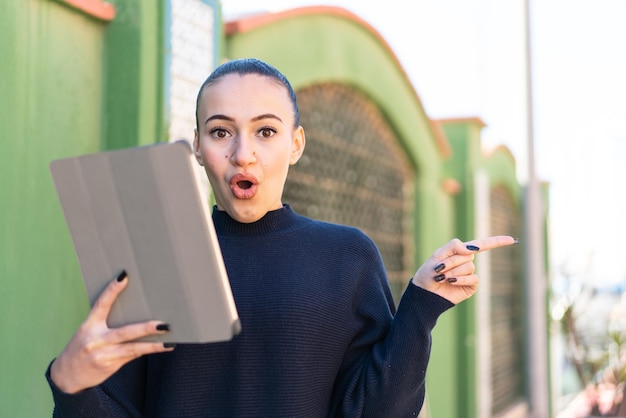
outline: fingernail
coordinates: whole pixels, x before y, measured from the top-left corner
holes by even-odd
[[[517,244],[519,243],[519,242],[518,238],[514,238],[514,242],[512,243]]]
[[[434,267],[434,271],[438,273],[442,271],[445,267],[445,265],[444,263],[440,263]]]
[[[159,331],[170,331],[170,325],[166,323],[162,323],[157,325],[156,326],[156,330]]]
[[[448,283],[453,283],[457,282],[457,278],[451,277],[453,278],[449,278],[447,279]]]
[[[434,279],[436,282],[440,282],[445,279],[445,274],[441,274],[436,276],[435,275]]]
[[[479,251],[480,249],[480,248],[474,245],[466,245],[466,248],[471,251]]]
[[[176,347],[176,343],[172,343],[167,342],[163,343],[163,347],[166,348],[174,348]]]
[[[117,277],[117,281],[120,282],[127,278],[127,274],[125,270],[122,270]]]

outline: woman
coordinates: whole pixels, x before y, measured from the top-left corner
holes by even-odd
[[[414,275],[396,311],[379,252],[373,242],[358,229],[311,220],[297,214],[281,199],[289,166],[297,163],[305,148],[305,134],[300,124],[295,94],[287,79],[277,69],[253,58],[224,63],[209,76],[198,93],[194,145],[196,159],[206,170],[216,201],[213,217],[243,329],[232,341],[212,344],[183,344],[173,347],[158,343],[131,342],[140,337],[169,331],[169,325],[154,321],[111,329],[105,324],[111,305],[130,279],[122,274],[107,287],[62,353],[51,363],[47,375],[54,396],[56,416],[237,416],[252,417],[349,416],[389,417],[418,415],[424,401],[426,368],[430,353],[430,333],[441,313],[474,294],[479,279],[474,274],[473,256],[480,251],[516,243],[512,237],[498,236],[464,243],[455,239],[436,251]]]

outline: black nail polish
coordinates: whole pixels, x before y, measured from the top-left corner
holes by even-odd
[[[176,343],[172,343],[167,342],[163,343],[163,347],[166,348],[174,348],[176,347]]]
[[[159,331],[170,331],[170,325],[166,323],[161,323],[156,326],[156,330]]]
[[[434,267],[434,271],[437,273],[441,272],[444,268],[445,270],[445,265],[444,263],[440,263]]]
[[[434,279],[436,282],[440,282],[445,279],[445,274],[441,274],[436,276],[435,275]]]
[[[125,270],[122,270],[117,277],[116,281],[120,282],[127,278],[127,274]]]
[[[457,282],[457,278],[451,277],[453,278],[449,278],[447,279],[448,283],[453,283]]]
[[[466,248],[471,251],[478,251],[481,249],[477,246],[473,245],[466,245]]]

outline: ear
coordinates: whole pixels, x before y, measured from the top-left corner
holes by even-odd
[[[290,158],[290,165],[296,164],[302,155],[304,151],[306,142],[304,130],[302,126],[299,126],[294,132],[292,140],[292,144]]]
[[[200,148],[199,137],[197,129],[194,129],[194,140],[193,142],[194,154],[198,163],[200,166],[204,166],[204,163],[200,152]]]

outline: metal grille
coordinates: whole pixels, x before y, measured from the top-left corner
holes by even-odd
[[[215,23],[215,12],[211,6],[200,0],[171,0],[171,24],[169,28],[168,81],[167,100],[169,129],[168,133],[170,140],[187,139],[193,139],[193,130],[195,126],[195,102],[198,89],[213,68],[212,58],[215,54],[214,47],[213,30]]]
[[[519,246],[501,248],[491,254],[491,268],[492,272],[491,293],[492,367],[492,408],[494,413],[501,412],[524,396],[524,331],[523,324],[524,314],[523,309],[524,293],[521,270],[521,251]],[[515,207],[509,193],[503,188],[497,187],[492,190],[490,200],[492,217],[491,222],[491,230],[494,235],[508,235],[519,236],[521,223],[519,210]]]
[[[216,23],[215,10],[208,4],[201,0],[171,0],[169,3],[171,7],[169,18],[170,25],[167,29],[168,39],[168,64],[166,70],[166,116],[169,127],[168,132],[168,139],[172,141],[184,139],[192,143],[195,124],[195,102],[198,89],[213,68],[213,62],[212,58],[215,54],[214,28]],[[204,200],[208,202],[210,185],[202,167],[195,165],[196,174],[203,185],[202,191]]]
[[[386,267],[392,290],[397,301],[412,273],[409,269],[413,247],[412,231],[413,189],[414,173],[404,151],[378,108],[360,92],[345,85],[327,83],[312,86],[297,92],[302,118],[301,123],[305,130],[307,143],[303,157],[291,170],[284,190],[284,200],[292,205],[296,211],[316,219],[358,227],[371,237],[379,247]]]

